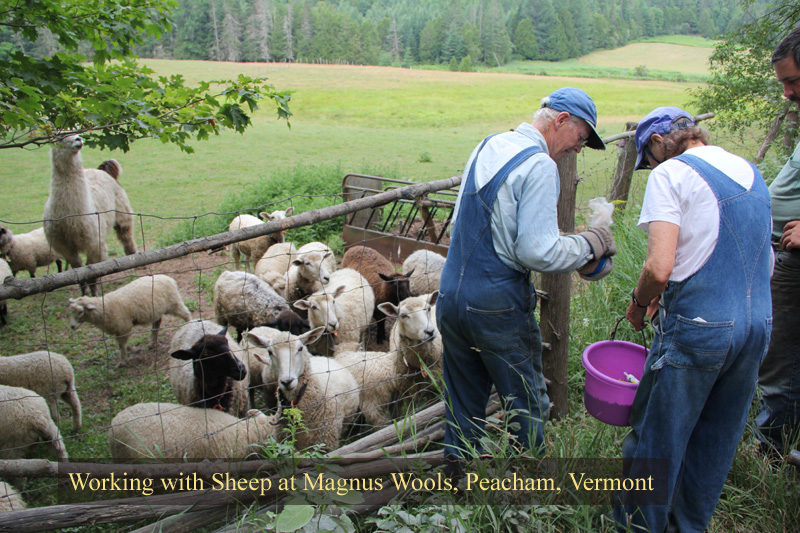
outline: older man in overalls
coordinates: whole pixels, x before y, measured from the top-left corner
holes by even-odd
[[[442,336],[448,424],[445,431],[445,457],[455,460],[477,450],[475,444],[482,434],[486,406],[492,384],[514,414],[516,440],[521,448],[539,451],[543,445],[543,424],[550,408],[542,370],[541,336],[534,315],[536,299],[529,271],[564,272],[580,269],[587,279],[598,279],[609,273],[616,248],[609,228],[594,228],[577,235],[560,236],[557,223],[557,205],[560,183],[555,160],[570,152],[579,152],[583,146],[604,150],[604,145],[596,131],[596,107],[583,90],[567,87],[554,92],[542,101],[542,107],[534,115],[533,124],[523,123],[515,130],[488,137],[476,148],[466,166],[456,206],[448,256],[441,278],[436,317]]]

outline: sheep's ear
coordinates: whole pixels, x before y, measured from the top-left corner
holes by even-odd
[[[227,326],[225,326],[221,331],[217,333],[217,335],[224,336],[227,334]]]
[[[309,310],[311,306],[309,301],[304,299],[293,302],[292,306],[293,305],[296,309],[305,310]]]
[[[285,210],[285,214],[286,216],[290,216],[293,212],[294,211],[294,207],[292,206]]]
[[[74,298],[70,298],[69,301],[70,304],[75,304],[77,301],[78,300]]]
[[[431,306],[435,305],[439,295],[439,291],[438,290],[433,292],[429,295],[428,302]]]
[[[271,344],[269,340],[257,334],[250,332],[246,332],[245,336],[248,340],[250,342],[255,346],[268,349]]]
[[[267,220],[272,220],[272,217],[270,213],[264,212],[260,212],[259,215],[260,218],[266,221]]]
[[[392,276],[388,276],[382,273],[378,273],[379,277],[385,281],[389,282],[394,280],[394,278]]]
[[[413,273],[415,270],[415,268],[412,268],[411,270],[404,274],[406,277],[410,277]]]
[[[377,308],[387,316],[392,317],[396,317],[399,313],[399,309],[393,303],[389,302],[385,302],[378,305]]]
[[[320,326],[315,328],[310,331],[297,337],[306,345],[311,344],[317,341],[321,337],[325,330],[325,326]]]
[[[91,311],[93,311],[97,309],[97,307],[93,304],[85,304],[85,309]]]
[[[271,365],[271,361],[270,361],[269,357],[264,357],[263,355],[256,352],[252,352],[252,355],[259,361],[263,364],[267,365]]]
[[[195,352],[188,350],[178,350],[171,353],[170,356],[177,359],[184,360],[192,360],[195,356]]]
[[[328,257],[333,255],[333,252],[331,251],[326,251],[323,256],[323,260],[327,258]]]
[[[336,299],[340,297],[344,292],[346,288],[345,285],[339,285],[335,290],[332,295],[333,298]]]
[[[293,259],[291,262],[291,264],[296,266],[300,266],[304,264],[304,261],[301,259]]]

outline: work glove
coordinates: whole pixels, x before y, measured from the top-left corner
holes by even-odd
[[[606,256],[612,256],[617,253],[617,248],[610,228],[607,226],[601,226],[590,227],[590,228],[578,234],[588,242],[592,252],[594,260],[598,260]]]
[[[596,281],[603,278],[611,272],[613,268],[613,258],[610,256],[600,257],[600,260],[592,260],[578,270],[578,272],[581,278],[588,281]]]

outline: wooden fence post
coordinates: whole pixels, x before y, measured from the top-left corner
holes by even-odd
[[[548,394],[553,405],[550,415],[550,419],[559,419],[567,415],[569,411],[567,378],[568,374],[569,322],[570,312],[571,273],[543,274],[541,278],[541,288],[549,297],[541,299],[540,326],[543,342],[550,347],[543,350],[543,373],[550,382]],[[558,205],[558,226],[561,233],[574,233],[575,205],[578,179],[577,170],[577,154],[571,153],[562,158],[558,163],[561,187]]]
[[[609,196],[609,201],[613,201],[618,200],[627,201],[637,155],[634,139],[631,136],[618,141],[619,152],[617,160],[617,165],[614,179]],[[626,131],[634,131],[639,123],[633,122],[626,122]]]

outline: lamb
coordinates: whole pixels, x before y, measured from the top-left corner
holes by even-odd
[[[311,355],[306,348],[307,344],[316,340],[325,328],[317,328],[299,336],[286,332],[275,333],[268,339],[252,331],[247,333],[248,342],[267,349],[274,373],[278,380],[278,389],[281,399],[302,411],[305,430],[297,433],[295,445],[299,451],[317,443],[324,443],[329,451],[337,448],[345,419],[354,416],[360,404],[358,384],[352,374],[332,358]],[[256,354],[257,359],[263,356]]]
[[[65,356],[54,352],[42,351],[36,351],[30,353],[4,357],[0,357],[0,384],[4,385],[22,387],[34,391],[43,397],[48,405],[50,414],[53,420],[59,421],[57,399],[60,398],[70,406],[72,413],[74,431],[79,431],[82,421],[81,404],[75,387],[74,372],[72,366]]]
[[[254,274],[259,278],[266,282],[281,296],[286,298],[286,293],[289,268],[294,255],[297,251],[294,244],[290,242],[285,242],[281,243],[277,243],[269,247],[256,264],[254,270]]]
[[[214,410],[169,403],[139,403],[124,409],[112,419],[108,432],[109,445],[114,462],[120,463],[144,459],[174,459],[191,460],[214,459],[245,459],[249,454],[258,450],[258,446],[278,433],[281,413],[268,417],[256,409],[247,411],[246,416],[240,419],[230,414]]]
[[[413,275],[413,270],[404,274],[395,272],[394,267],[390,261],[375,249],[360,245],[352,247],[344,254],[341,264],[341,268],[351,268],[361,273],[373,289],[375,297],[375,308],[372,319],[376,323],[377,329],[376,342],[381,345],[385,340],[385,318],[377,307],[380,303],[389,302],[396,304],[410,296],[409,287],[409,276]]]
[[[239,271],[234,272],[225,271],[219,277],[215,284],[213,298],[216,321],[224,326],[233,326],[237,332],[237,342],[241,341],[243,331],[259,326],[278,325],[294,329],[299,332],[303,326],[303,319],[299,317],[293,317],[294,313],[290,308],[286,300],[275,292],[268,284],[252,274]]]
[[[183,302],[175,280],[167,275],[158,274],[139,278],[111,292],[99,297],[82,296],[76,299],[70,299],[70,326],[75,330],[84,322],[89,322],[110,335],[116,336],[123,361],[127,361],[127,351],[126,346],[134,325],[152,324],[151,345],[156,347],[158,332],[163,315],[169,314],[187,321],[191,320],[191,315]]]
[[[36,269],[41,266],[47,266],[55,261],[59,273],[63,270],[60,257],[53,251],[44,234],[44,228],[38,228],[30,232],[15,235],[6,227],[0,225],[0,255],[5,257],[14,276],[20,271],[27,271],[31,278],[35,277]]]
[[[170,365],[169,378],[178,402],[182,404],[216,409],[239,416],[244,415],[249,408],[248,388],[250,373],[247,364],[247,353],[226,333],[227,329],[211,321],[202,320],[185,323],[174,335],[170,344],[170,356],[182,362]]]
[[[242,257],[246,266],[259,260],[270,246],[276,243],[280,243],[284,241],[284,232],[281,231],[269,234],[231,244],[230,250],[233,258],[236,270],[240,270],[240,257]],[[283,210],[276,210],[271,213],[263,212],[259,213],[260,219],[248,214],[242,214],[235,217],[229,225],[229,231],[233,231],[239,229],[261,224],[265,221],[279,220],[291,215],[293,211],[293,206]]]
[[[424,294],[429,294],[439,289],[441,274],[446,258],[438,254],[428,250],[418,250],[413,253],[403,262],[402,271],[408,273],[410,280],[409,284],[411,295],[416,296]]]
[[[368,423],[376,427],[388,424],[389,419],[386,413],[386,407],[404,392],[405,388],[408,384],[408,379],[406,375],[409,371],[400,352],[362,351],[358,345],[349,343],[338,345],[334,358],[339,363],[352,374],[358,384],[360,391],[360,404],[359,408]]]
[[[293,304],[296,308],[308,311],[308,322],[312,329],[322,326],[326,332],[337,337],[338,343],[361,343],[364,330],[366,329],[373,314],[375,298],[372,289],[366,279],[358,272],[348,267],[334,272],[330,277],[329,283],[317,292]]]
[[[13,277],[11,269],[6,261],[0,258],[0,284],[2,284],[6,278]],[[3,326],[7,324],[7,314],[8,316],[7,304],[5,300],[0,300],[0,326]]]
[[[27,507],[21,496],[11,484],[0,480],[0,512],[14,511],[26,509]]]
[[[44,232],[54,251],[61,256],[74,268],[82,266],[80,253],[85,253],[87,264],[97,263],[107,258],[106,238],[109,230],[113,227],[127,254],[137,253],[133,235],[133,217],[131,205],[124,190],[117,180],[121,169],[118,163],[113,165],[106,162],[101,165],[105,170],[83,168],[80,152],[84,140],[78,135],[70,135],[53,144],[51,152],[52,172],[49,197],[44,208]],[[96,295],[96,280],[88,284],[92,295]],[[86,286],[82,285],[82,294],[86,295]],[[107,170],[117,172],[110,174]]]
[[[336,269],[336,263],[332,250],[324,243],[313,241],[300,247],[296,252],[291,262],[291,266],[287,275],[286,299],[290,302],[296,301],[319,290],[329,282],[330,276]]]
[[[438,291],[430,294],[407,298],[397,306],[390,303],[383,303],[379,307],[384,314],[397,318],[390,332],[389,352],[398,352],[410,371],[422,371],[423,367],[422,363],[436,373],[441,374],[442,360],[442,343],[435,319],[435,305],[438,295]]]
[[[15,387],[0,385],[0,427],[4,429],[0,434],[0,458],[23,458],[27,448],[35,444],[41,439],[47,441],[59,461],[68,462],[68,454],[59,430],[51,417],[47,403],[42,397],[33,391],[20,387]]]

